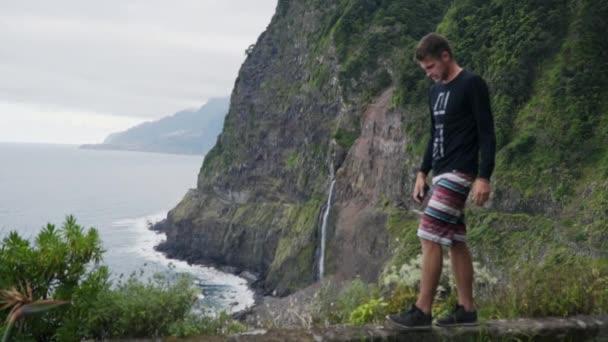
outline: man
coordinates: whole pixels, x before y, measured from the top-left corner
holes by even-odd
[[[432,323],[432,303],[441,274],[442,260],[442,246],[448,246],[458,294],[458,303],[447,316],[434,321],[439,326],[477,325],[477,314],[472,292],[473,278],[473,267],[470,253],[466,243],[466,228],[464,218],[465,201],[471,191],[473,204],[481,206],[488,200],[490,192],[490,178],[494,168],[496,142],[493,119],[487,85],[479,75],[462,68],[456,63],[448,41],[437,33],[430,33],[421,39],[415,51],[416,60],[434,82],[429,91],[429,103],[431,118],[431,135],[416,180],[413,192],[414,201],[421,203],[426,194],[426,179],[429,171],[433,171],[431,196],[423,213],[417,232],[421,242],[423,259],[420,292],[417,301],[409,310],[386,317],[394,324],[400,327],[417,329],[430,328]]]

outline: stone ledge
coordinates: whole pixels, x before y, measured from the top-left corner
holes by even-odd
[[[475,327],[443,328],[435,327],[427,331],[407,332],[377,325],[352,326],[348,325],[338,325],[325,328],[314,328],[310,330],[281,328],[265,330],[260,330],[227,336],[226,341],[371,341],[435,341],[508,340],[541,341],[608,341],[608,315],[600,316],[574,316],[566,318],[552,318],[497,320],[484,322]]]
[[[434,327],[427,331],[407,332],[377,325],[354,326],[350,325],[338,325],[321,328],[306,329],[302,328],[284,328],[260,329],[238,334],[226,336],[209,336],[191,337],[183,339],[173,338],[144,339],[140,340],[124,339],[113,341],[198,341],[221,342],[227,341],[266,342],[293,341],[297,342],[346,341],[577,341],[587,341],[608,342],[608,315],[599,315],[595,316],[573,316],[566,318],[528,318],[486,321],[475,327],[445,328]]]

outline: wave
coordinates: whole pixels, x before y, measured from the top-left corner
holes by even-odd
[[[211,266],[193,265],[181,260],[170,259],[158,251],[154,250],[154,246],[165,240],[165,233],[149,230],[151,225],[165,218],[169,210],[139,217],[115,220],[112,224],[112,229],[125,238],[122,242],[123,250],[121,259],[130,257],[142,259],[146,268],[153,273],[162,271],[174,274],[186,273],[194,276],[194,285],[199,287],[203,293],[199,296],[199,300],[196,306],[197,310],[212,314],[219,309],[230,313],[246,309],[254,304],[254,295],[245,278],[221,271]],[[214,310],[209,310],[211,306]]]

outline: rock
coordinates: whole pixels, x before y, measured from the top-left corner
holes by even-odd
[[[246,270],[238,274],[240,276],[244,278],[249,282],[247,283],[252,283],[258,280],[259,277],[255,274],[249,271]]]
[[[238,268],[233,266],[223,265],[219,267],[220,270],[227,273],[233,273],[231,274],[238,273]]]

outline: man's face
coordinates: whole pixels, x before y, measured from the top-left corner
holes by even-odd
[[[450,58],[448,53],[444,51],[440,59],[436,59],[431,57],[427,57],[423,60],[418,62],[423,70],[425,70],[426,76],[430,78],[435,82],[439,82],[448,79],[449,69],[448,65]]]

